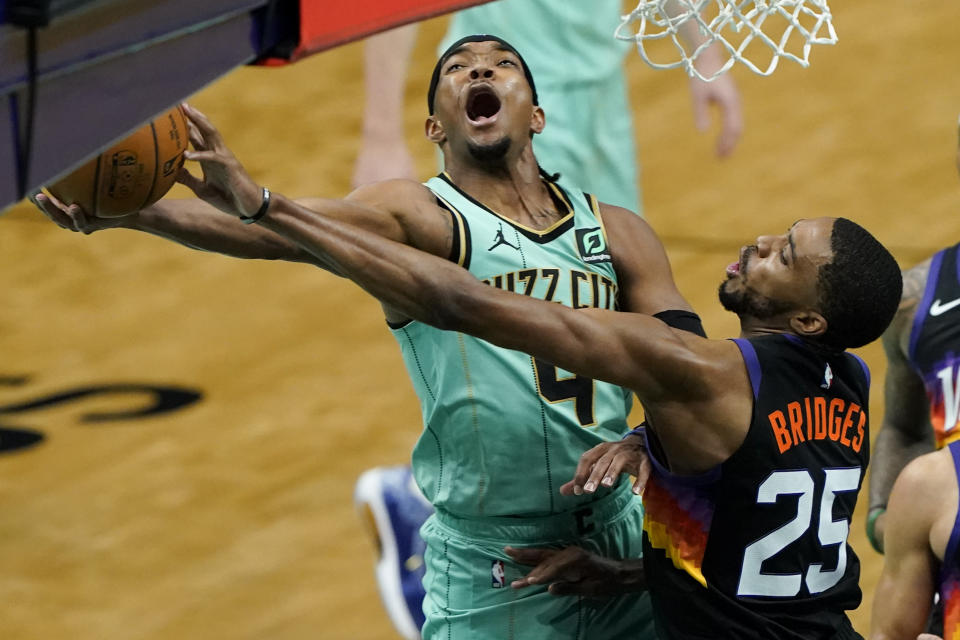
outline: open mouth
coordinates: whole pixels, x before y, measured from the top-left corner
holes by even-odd
[[[467,99],[466,112],[467,118],[472,122],[476,124],[484,124],[492,121],[499,111],[501,107],[501,101],[491,87],[483,85],[472,87]]]
[[[757,247],[752,245],[741,248],[739,260],[727,266],[726,271],[729,278],[739,274],[745,275],[747,270],[747,263],[751,255],[757,251]]]

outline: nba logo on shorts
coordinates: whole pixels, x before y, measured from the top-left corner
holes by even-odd
[[[499,560],[493,560],[491,568],[492,586],[494,588],[503,588],[505,585],[505,569],[503,561]]]

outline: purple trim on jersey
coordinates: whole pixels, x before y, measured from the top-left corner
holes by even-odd
[[[955,571],[955,555],[957,551],[957,547],[960,542],[960,509],[958,509],[945,554],[941,568],[941,575],[944,579],[951,568]],[[959,487],[960,485],[960,441],[956,441],[949,444],[948,446],[953,458],[955,474]]]
[[[869,368],[865,361],[861,357],[856,354],[847,352],[852,356],[859,362],[863,370],[865,377],[866,377],[867,387],[869,389],[871,382],[871,376]]]
[[[743,358],[745,362],[753,391],[754,399],[758,398],[760,384],[762,375],[759,361],[755,349],[748,340],[740,338],[732,338],[731,340],[736,343],[741,352]],[[789,340],[792,336],[785,334]]]
[[[956,270],[956,274],[958,282],[960,282],[960,251],[958,251],[957,254]],[[957,246],[958,245],[953,245],[955,246],[950,248],[953,248]]]
[[[667,479],[672,483],[681,485],[694,486],[710,484],[715,482],[719,479],[721,471],[721,465],[718,465],[708,471],[695,475],[677,475],[672,473],[657,457],[654,450],[651,446],[650,439],[650,429],[649,428],[644,431],[644,440],[647,453],[654,469],[654,473]]]
[[[923,325],[928,314],[929,310],[939,278],[940,269],[945,250],[941,250],[932,257],[925,286],[924,294],[919,305],[916,309],[914,316],[907,356],[910,363],[914,362],[916,347]]]

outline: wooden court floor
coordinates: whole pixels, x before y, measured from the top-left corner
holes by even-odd
[[[60,230],[23,204],[0,217],[0,427],[44,433],[42,445],[0,455],[0,637],[6,639],[383,639],[395,637],[376,597],[371,548],[351,505],[355,477],[370,466],[405,462],[420,426],[418,407],[376,303],[349,283],[301,265],[233,261],[121,230],[86,237]],[[664,238],[679,283],[715,337],[736,333],[736,323],[714,300],[725,264],[759,233],[780,232],[798,218],[823,214],[848,216],[871,228],[907,267],[960,237],[960,185],[954,165],[960,93],[958,78],[960,8],[953,2],[922,0],[904,4],[845,0],[833,7],[841,43],[814,51],[809,70],[785,62],[771,79],[736,72],[745,104],[747,129],[735,156],[721,163],[712,157],[712,136],[694,132],[684,76],[649,69],[633,54],[628,60],[647,217]],[[257,179],[286,195],[345,195],[357,146],[362,102],[361,46],[353,43],[284,69],[241,68],[191,98],[207,112]],[[444,20],[428,22],[416,47],[404,116],[422,176],[433,172],[434,153],[421,137],[425,87]],[[134,411],[150,405],[152,396],[118,384],[187,389],[202,393],[201,400],[174,412],[103,422],[84,421],[86,414]],[[864,542],[862,507],[852,527],[851,541],[862,560],[866,603],[852,615],[864,633],[880,561]],[[874,372],[873,425],[880,426],[884,364],[877,344],[861,350]]]

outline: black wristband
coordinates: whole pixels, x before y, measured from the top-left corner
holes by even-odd
[[[243,216],[239,216],[240,220],[245,224],[252,224],[257,222],[264,217],[268,210],[271,198],[271,193],[268,188],[264,186],[262,189],[262,202],[260,207],[254,215],[249,217]]]
[[[871,507],[868,511],[868,516],[866,522],[866,535],[871,546],[878,553],[883,554],[884,550],[882,542],[876,535],[876,522],[878,518],[886,512],[886,505],[877,505]]]
[[[654,317],[659,319],[674,328],[690,332],[705,338],[706,334],[703,328],[700,317],[695,313],[691,311],[681,310],[667,310],[654,314]]]

